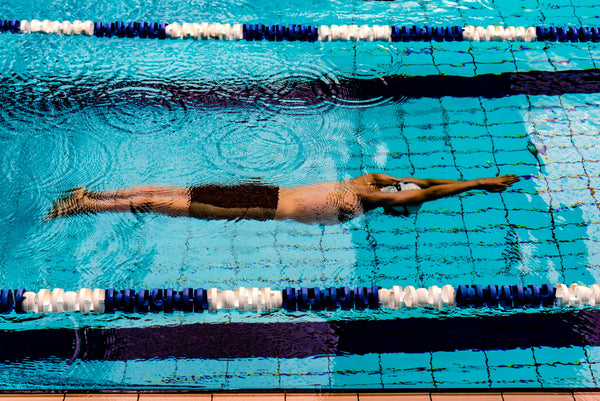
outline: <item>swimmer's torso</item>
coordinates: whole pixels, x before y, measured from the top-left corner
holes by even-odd
[[[280,188],[276,219],[285,219],[289,218],[306,223],[316,223],[333,224],[347,221],[363,213],[363,206],[359,194],[362,189],[350,180],[341,182],[328,182],[314,185],[291,188]]]

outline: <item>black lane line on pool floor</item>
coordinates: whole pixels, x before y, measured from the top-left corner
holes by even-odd
[[[288,323],[253,323],[195,324],[172,327],[124,328],[109,329],[78,328],[79,345],[76,360],[128,360],[178,358],[205,358],[209,359],[262,357],[279,358],[303,358],[321,355],[362,355],[372,353],[418,353],[475,349],[486,350],[540,347],[600,346],[600,310],[590,310],[532,313],[521,312],[503,316],[458,317],[448,318],[414,318],[391,320],[368,320]],[[76,335],[74,329],[44,329],[25,331],[0,330],[0,361],[36,360],[50,358],[71,359],[75,353]]]
[[[70,108],[76,106],[110,106],[153,102],[157,105],[168,106],[174,104],[199,107],[255,107],[262,104],[288,106],[312,106],[322,104],[354,104],[358,101],[378,103],[390,99],[401,101],[410,98],[471,97],[497,98],[515,95],[559,95],[567,93],[600,93],[600,69],[582,70],[509,72],[498,74],[484,74],[470,77],[445,75],[409,76],[395,75],[366,79],[350,79],[342,76],[339,80],[324,80],[293,77],[272,82],[268,80],[245,82],[241,84],[237,81],[224,79],[218,82],[204,81],[178,81],[167,78],[160,82],[149,82],[130,80],[100,81],[89,78],[83,83],[75,85],[60,77],[45,77],[42,84],[38,82],[30,87],[24,87],[20,82],[12,83],[7,80],[0,84],[0,105],[34,103],[43,108]]]

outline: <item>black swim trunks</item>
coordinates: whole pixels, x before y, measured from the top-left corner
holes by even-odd
[[[257,184],[241,184],[232,186],[212,185],[207,185],[195,186],[190,188],[190,215],[194,217],[206,217],[198,213],[198,204],[210,205],[221,208],[232,209],[240,209],[240,215],[236,218],[244,218],[264,220],[274,218],[277,209],[279,197],[279,187]],[[256,211],[260,208],[260,212]]]

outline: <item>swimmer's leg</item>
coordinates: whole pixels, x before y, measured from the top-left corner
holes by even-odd
[[[85,213],[85,190],[82,188],[74,188],[65,195],[57,199],[53,204],[52,208],[44,218],[44,220],[49,220],[54,218],[70,216],[78,214]]]
[[[72,194],[68,199],[56,201],[50,213],[46,216],[46,220],[54,218],[70,216],[81,214],[111,212],[157,213],[172,216],[189,216],[189,209],[190,201],[189,196],[130,196],[126,198],[102,199],[93,198],[85,195],[85,191],[82,189]]]
[[[170,186],[135,186],[137,187],[126,188],[110,191],[86,191],[86,193],[90,198],[99,199],[107,199],[126,198],[142,196],[163,196],[168,197],[189,196],[189,188]]]
[[[182,216],[189,216],[190,200],[188,195],[167,196],[157,195],[135,196],[131,195],[123,198],[105,199],[90,199],[88,205],[88,212],[92,213],[113,212],[153,213],[161,214],[175,217]]]

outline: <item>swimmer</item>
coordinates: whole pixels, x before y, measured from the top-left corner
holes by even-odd
[[[145,186],[109,191],[90,191],[83,188],[77,188],[55,202],[46,219],[91,213],[113,212],[156,213],[171,216],[185,216],[209,220],[237,220],[241,219],[264,220],[284,220],[289,219],[305,223],[334,224],[347,221],[368,211],[381,207],[388,212],[404,214],[425,202],[432,201],[472,190],[483,190],[489,192],[502,192],[520,180],[516,175],[511,175],[462,181],[434,179],[420,179],[412,177],[395,177],[384,174],[366,174],[356,178],[337,182],[328,182],[290,188],[251,183],[230,186],[222,185],[204,185],[189,187]]]

